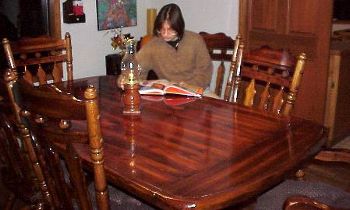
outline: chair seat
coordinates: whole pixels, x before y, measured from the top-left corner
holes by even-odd
[[[255,210],[279,210],[283,209],[283,204],[286,199],[291,196],[296,195],[303,195],[309,197],[318,201],[337,208],[350,208],[350,193],[344,191],[340,189],[327,184],[307,181],[302,181],[286,180],[271,190],[265,193],[257,199]]]
[[[113,210],[153,210],[156,209],[152,207],[137,199],[110,185],[108,185],[109,196],[110,200],[110,209]],[[96,210],[96,206],[95,191],[94,183],[93,182],[89,185],[88,189],[92,199],[91,199],[93,203],[93,209]]]

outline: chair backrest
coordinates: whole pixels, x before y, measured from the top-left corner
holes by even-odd
[[[215,87],[215,91],[214,89],[215,94],[219,96],[224,95],[224,100],[229,101],[231,96],[230,97],[231,92],[232,84],[233,73],[234,69],[238,67],[237,64],[240,65],[239,59],[238,61],[237,58],[241,52],[238,50],[242,51],[244,46],[243,47],[242,41],[240,35],[237,35],[235,40],[223,33],[210,34],[205,32],[198,33],[203,37],[209,52],[210,57],[214,61],[219,61],[220,63],[219,68],[218,66],[215,76],[216,74]],[[230,62],[230,71],[229,71],[226,84],[224,84],[225,67],[224,62]],[[223,89],[225,91],[223,94]]]
[[[29,201],[26,207],[40,205],[41,200],[38,200],[38,192],[36,188],[35,180],[31,166],[30,161],[25,154],[24,151],[25,150],[18,133],[15,127],[11,121],[9,116],[2,112],[0,112],[0,166],[1,170],[0,173],[0,177],[2,185],[6,187],[10,194],[7,198],[14,198],[12,199],[8,199],[6,203],[1,206],[4,208],[9,207],[13,206],[18,199],[24,201]],[[4,192],[2,192],[2,196],[5,196]]]
[[[56,202],[56,208],[65,209],[74,209],[74,199],[81,209],[92,209],[92,201],[89,195],[85,175],[83,171],[81,163],[73,146],[76,143],[80,144],[82,143],[89,144],[90,152],[90,156],[93,161],[93,169],[96,200],[98,209],[109,209],[109,199],[103,163],[103,152],[102,139],[99,120],[99,113],[97,93],[95,87],[89,86],[85,91],[83,100],[76,99],[74,96],[58,89],[52,84],[35,87],[28,83],[22,77],[14,83],[13,88],[16,92],[17,104],[23,114],[22,116],[29,124],[33,135],[39,143],[41,149],[41,153],[45,160],[45,167],[49,176],[53,178],[53,183],[52,195]],[[71,128],[71,120],[79,123],[88,125],[83,130]]]
[[[137,46],[138,48],[138,50],[142,48],[144,46],[152,39],[153,35],[146,35],[142,37],[141,37],[139,42]]]
[[[24,77],[29,82],[33,84],[38,81],[41,84],[45,84],[49,81],[57,82],[62,81],[63,74],[62,67],[62,63],[66,63],[67,76],[67,80],[73,80],[72,50],[70,34],[67,32],[64,39],[55,39],[47,36],[35,38],[25,38],[16,42],[10,43],[8,39],[4,38],[2,42],[9,67],[13,69],[17,69],[18,73]]]
[[[288,116],[292,109],[296,99],[298,89],[303,72],[306,56],[303,52],[296,59],[286,50],[278,50],[272,49],[266,46],[264,46],[256,50],[253,50],[243,56],[242,64],[235,74],[239,76],[235,78],[234,84],[238,90],[238,94],[233,97],[233,102],[243,103],[245,106],[252,107],[256,107],[261,110],[270,111],[276,114],[282,114]]]
[[[53,206],[53,201],[52,196],[48,188],[49,184],[45,178],[45,171],[42,167],[42,160],[37,154],[37,149],[34,145],[33,140],[27,125],[24,121],[23,123],[20,113],[20,110],[16,102],[16,98],[14,94],[13,85],[16,78],[17,72],[9,69],[5,72],[4,77],[0,82],[1,88],[3,91],[2,95],[4,96],[3,101],[1,101],[1,113],[6,114],[7,118],[4,114],[2,121],[7,128],[6,138],[10,141],[14,141],[12,149],[17,149],[21,150],[17,153],[15,151],[11,151],[12,155],[16,155],[22,163],[19,169],[24,169],[20,171],[21,173],[21,177],[28,177],[24,179],[26,180],[31,179],[32,183],[33,184],[29,185],[40,191],[42,196],[39,200],[32,200],[33,204],[40,206],[44,208],[49,206]],[[14,186],[16,188],[20,191],[20,186]],[[6,118],[12,121],[5,122]],[[13,129],[8,126],[15,125]],[[14,132],[12,136],[11,134],[12,130]],[[32,176],[34,173],[34,177]]]

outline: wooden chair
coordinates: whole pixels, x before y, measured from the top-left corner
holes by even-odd
[[[349,179],[346,175],[339,177],[340,176],[335,177],[333,170],[341,169],[338,173],[344,173],[346,174],[350,172],[350,150],[346,149],[324,149],[319,152],[312,161],[305,164],[305,169],[307,169],[309,165],[320,174],[321,178],[317,178],[318,174],[311,174],[312,176],[305,175],[299,180],[286,180],[259,197],[255,206],[256,209],[277,209],[292,210],[309,209],[332,210],[350,210],[350,187],[347,185],[339,185],[348,180],[341,181],[337,180],[337,184],[327,178],[329,172],[333,179],[343,179],[341,178]]]
[[[257,200],[255,207],[256,210],[263,209],[279,209],[290,210],[309,209],[332,210],[350,210],[350,187],[345,185],[335,185],[333,181],[327,179],[328,173],[330,173],[333,179],[339,179],[343,178],[348,179],[345,174],[343,177],[334,177],[335,173],[331,171],[341,169],[340,173],[350,173],[350,150],[346,149],[324,149],[319,152],[312,161],[305,164],[305,169],[309,165],[320,173],[321,178],[317,178],[317,174],[313,174],[313,177],[309,177],[307,173],[301,180],[292,180],[288,179],[261,195]],[[340,181],[339,183],[345,183]]]
[[[297,209],[303,207],[306,209],[306,207],[310,208],[314,208],[332,210],[346,209],[350,210],[350,187],[347,187],[344,193],[342,190],[332,186],[326,186],[323,190],[325,194],[329,195],[328,203],[321,200],[301,194],[288,197],[284,203],[284,210],[290,210]],[[335,149],[325,149],[318,153],[315,157],[313,161],[316,164],[321,164],[325,168],[335,164],[341,164],[346,165],[350,172],[350,150],[343,148],[339,148]],[[307,189],[306,186],[301,186]],[[339,208],[340,205],[343,208]]]
[[[42,200],[38,199],[39,192],[37,191],[34,177],[32,175],[32,170],[28,160],[25,156],[23,151],[24,149],[17,131],[8,116],[1,112],[0,115],[0,171],[1,183],[7,190],[7,197],[6,201],[3,206],[0,206],[1,209],[8,210],[13,209],[16,202],[19,201],[21,202],[21,207],[30,209],[31,208],[38,208],[41,204]],[[1,194],[5,196],[3,188]],[[16,208],[19,208],[18,204]]]
[[[237,35],[235,40],[228,36],[223,33],[210,34],[205,32],[198,33],[202,36],[207,46],[210,56],[213,61],[219,61],[220,64],[216,72],[215,88],[214,93],[219,96],[219,97],[223,95],[225,101],[229,101],[231,98],[233,83],[234,73],[235,69],[239,67],[241,63],[241,59],[244,46],[243,47],[242,41],[240,35]],[[226,85],[224,85],[224,81],[225,67],[224,62],[230,62],[230,70],[228,74]],[[223,94],[223,90],[225,90]]]
[[[47,167],[50,176],[54,178],[55,184],[54,183],[55,191],[54,195],[60,202],[56,203],[57,208],[69,209],[73,209],[74,205],[71,199],[76,197],[80,209],[92,209],[85,180],[80,161],[75,154],[72,145],[74,143],[89,143],[91,150],[91,158],[95,160],[94,169],[94,176],[96,191],[96,197],[98,209],[109,209],[108,193],[105,175],[103,165],[102,138],[100,131],[99,117],[99,113],[97,105],[96,91],[93,87],[89,87],[85,92],[85,101],[78,101],[74,97],[60,93],[52,86],[45,86],[39,89],[34,89],[27,83],[19,80],[16,84],[22,98],[25,98],[22,103],[18,103],[22,110],[31,114],[33,118],[26,117],[30,120],[32,131],[38,140],[41,147],[41,152],[47,162]],[[88,128],[88,132],[78,131],[74,132],[69,130],[69,120],[85,120]],[[65,181],[65,170],[68,170],[71,186]],[[39,114],[42,118],[33,119]],[[63,158],[66,166],[59,160]],[[35,121],[40,121],[38,126]],[[56,107],[60,107],[59,112]],[[71,192],[76,192],[76,195]]]
[[[298,195],[294,196],[292,196],[287,199],[284,204],[283,209],[286,210],[291,210],[310,209],[329,210],[346,210],[346,208],[341,208],[336,207],[328,205],[326,203],[318,201],[309,197]],[[349,210],[350,208],[347,208]]]
[[[29,82],[33,84],[37,82],[40,84],[45,84],[49,81],[57,82],[62,81],[63,74],[62,67],[62,63],[66,63],[67,76],[67,80],[73,80],[72,48],[71,43],[71,38],[69,33],[66,34],[64,39],[56,39],[45,36],[36,38],[26,38],[10,44],[9,40],[5,38],[2,42],[9,68],[13,69],[17,69],[18,73],[22,76]]]
[[[33,135],[38,142],[40,149],[40,154],[44,157],[46,173],[51,179],[52,186],[51,190],[55,209],[74,209],[78,206],[79,209],[92,209],[96,205],[98,209],[125,209],[129,208],[140,209],[152,209],[152,208],[127,195],[113,187],[107,185],[103,163],[104,162],[103,151],[103,142],[100,127],[98,101],[96,90],[93,86],[88,86],[84,93],[84,100],[79,100],[64,90],[60,90],[52,84],[35,87],[28,83],[23,78],[13,81],[16,98],[21,98],[16,103],[21,110],[22,116],[29,124]],[[94,182],[88,186],[87,178],[74,148],[74,144],[88,144],[90,149],[90,155],[94,163],[92,167],[94,178]],[[83,126],[84,129],[78,129],[71,125],[72,120]],[[90,191],[96,195],[90,195]],[[115,199],[109,199],[109,193],[111,197]]]
[[[261,210],[266,209],[277,210],[281,209],[288,210],[312,209],[327,210],[349,210],[350,204],[350,192],[347,192],[341,189],[325,183],[320,182],[287,180],[268,191],[258,198],[255,207],[256,210]]]
[[[139,49],[140,49],[150,41],[153,37],[153,35],[146,35],[142,37],[141,37],[139,42],[137,46],[139,51]]]
[[[239,93],[234,95],[233,102],[237,103],[241,103],[249,107],[255,107],[261,110],[269,111],[276,114],[289,115],[295,102],[299,85],[302,77],[306,56],[303,52],[297,57],[297,61],[287,50],[278,50],[272,49],[266,46],[263,46],[244,55],[243,58],[241,68],[237,68],[235,74],[236,75],[234,83],[235,84],[234,91]]]
[[[11,150],[7,150],[9,163],[7,170],[14,172],[13,176],[10,176],[11,180],[7,186],[13,193],[13,201],[18,198],[28,204],[28,208],[35,209],[47,209],[53,205],[53,200],[48,188],[49,186],[44,174],[44,171],[40,163],[40,156],[38,156],[34,141],[26,124],[22,120],[19,109],[15,101],[15,97],[12,90],[13,86],[13,80],[16,76],[16,72],[11,70],[6,71],[3,79],[0,79],[1,89],[1,94],[4,99],[0,102],[0,106],[2,117],[2,127],[4,130],[3,140],[6,144],[11,145]],[[11,206],[11,199],[8,204]],[[39,192],[42,196],[37,196]]]
[[[287,51],[281,50],[274,50],[265,46],[244,55],[240,72],[235,74],[240,75],[235,82],[237,85],[238,90],[244,88],[245,92],[240,92],[236,98],[234,98],[234,102],[240,102],[247,106],[287,116],[291,113],[297,94],[298,88],[302,75],[306,57],[305,54],[300,54],[296,61]],[[282,209],[284,201],[284,208],[289,210],[292,209],[332,209],[333,204],[331,199],[343,199],[345,203],[341,206],[344,208],[350,206],[350,193],[325,183],[309,180],[305,181],[301,180],[296,181],[292,180],[286,180],[259,197],[254,209]],[[343,149],[330,149],[326,150],[322,150],[315,156],[314,161],[322,161],[324,165],[328,163],[332,164],[341,162],[350,168],[350,151]],[[334,209],[342,209],[335,206]]]

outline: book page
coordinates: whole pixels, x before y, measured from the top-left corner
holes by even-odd
[[[178,85],[183,88],[192,92],[194,92],[198,94],[203,95],[204,89],[201,87],[193,85],[188,84],[184,82],[180,82]]]
[[[145,80],[140,83],[141,86],[146,86],[150,87],[155,84],[163,84],[161,85],[167,86],[171,85],[176,84],[176,83],[168,81],[169,80],[162,79],[158,79],[160,80]]]
[[[190,96],[195,96],[200,97],[200,94],[197,94],[193,92],[180,87],[175,85],[173,85],[165,87],[164,92],[168,94],[174,94]]]
[[[163,89],[164,88],[158,88],[146,86],[141,86],[140,90],[139,88],[139,93],[142,95],[164,95],[165,93]]]
[[[202,88],[199,87],[199,88],[187,85],[186,87],[180,87],[179,84],[163,79],[159,79],[161,80],[146,80],[140,83],[141,87],[139,92],[141,93],[139,94],[158,95],[173,94],[189,96],[201,97],[201,95],[203,92]],[[183,86],[185,86],[184,83]]]

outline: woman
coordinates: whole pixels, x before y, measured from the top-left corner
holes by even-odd
[[[204,41],[199,34],[185,30],[185,23],[180,8],[175,4],[169,4],[162,7],[155,20],[153,32],[153,38],[136,54],[136,58],[143,70],[141,74],[141,79],[146,79],[147,72],[152,69],[160,79],[166,79],[170,81],[187,83],[187,84],[204,88],[204,89],[208,87],[211,79],[212,69],[212,63]]]

